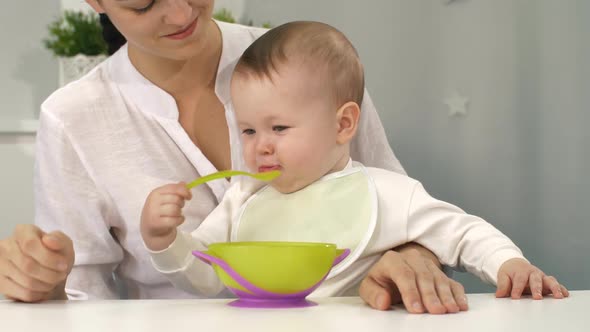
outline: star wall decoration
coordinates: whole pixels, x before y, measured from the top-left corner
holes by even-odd
[[[449,112],[449,116],[467,116],[467,107],[469,103],[469,99],[460,95],[459,93],[455,91],[448,97],[443,102],[448,106]]]

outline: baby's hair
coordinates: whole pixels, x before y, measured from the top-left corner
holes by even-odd
[[[273,73],[279,73],[281,65],[298,61],[308,70],[323,80],[322,85],[328,87],[332,92],[332,97],[337,107],[351,101],[355,102],[360,106],[362,102],[364,91],[364,72],[357,51],[344,34],[333,27],[323,23],[307,21],[297,21],[284,24],[268,31],[247,48],[236,65],[236,73],[271,79]]]

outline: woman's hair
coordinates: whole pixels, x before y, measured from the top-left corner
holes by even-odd
[[[102,26],[102,34],[104,39],[108,46],[108,54],[111,55],[115,53],[118,49],[126,43],[126,39],[117,29],[110,20],[106,14],[102,13],[100,16],[100,23]]]

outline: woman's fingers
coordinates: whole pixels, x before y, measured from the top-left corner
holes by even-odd
[[[460,297],[462,294],[464,298],[464,292],[462,292],[462,286],[456,282],[447,277],[440,269],[430,262],[426,262],[425,264],[433,276],[433,280],[438,298],[442,303],[442,305],[446,308],[445,312],[455,313],[461,310],[461,309],[456,300],[455,296]],[[454,284],[458,284],[460,287],[454,287]],[[459,292],[456,296],[454,292]],[[428,309],[428,303],[427,306]]]
[[[45,268],[37,264],[34,260],[30,259],[27,268],[35,271],[35,277],[22,271],[19,267],[14,264],[13,260],[19,261],[18,246],[13,238],[0,241],[0,294],[10,299],[26,302],[36,302],[45,298],[56,286],[41,280],[46,276],[39,275]]]
[[[54,287],[55,284],[51,284],[41,280],[36,277],[29,275],[19,270],[12,262],[8,261],[2,262],[3,268],[2,275],[7,278],[8,278],[23,288],[31,291],[36,292],[42,293],[51,291]]]
[[[428,312],[434,314],[442,314],[447,312],[447,308],[443,303],[439,293],[439,286],[440,286],[441,290],[446,296],[450,296],[450,288],[445,289],[445,285],[439,285],[435,282],[435,276],[432,270],[428,267],[427,262],[418,251],[410,251],[410,253],[406,259],[405,262],[413,272],[418,286],[419,295],[422,303]]]
[[[37,302],[42,300],[46,294],[45,292],[39,292],[31,290],[22,286],[15,282],[11,279],[5,276],[0,275],[0,293],[9,299],[17,301],[28,302]]]
[[[48,297],[56,291],[58,287],[64,287],[66,278],[74,260],[74,254],[72,242],[64,233],[56,232],[46,234],[34,225],[20,225],[16,227],[13,237],[0,241],[0,293],[7,297],[26,302],[36,302]]]
[[[388,309],[391,304],[402,302],[408,311],[412,313],[421,313],[428,312],[434,314],[443,314],[449,312],[457,312],[461,310],[467,310],[468,306],[463,287],[458,283],[449,278],[429,260],[418,254],[408,254],[402,255],[391,250],[385,254],[373,267],[361,285],[360,294],[365,301],[374,308],[382,310]]]
[[[70,271],[72,267],[73,263],[75,259],[75,253],[74,249],[73,242],[67,235],[60,231],[54,231],[44,235],[42,238],[42,243],[49,249],[54,253],[58,254],[65,259],[65,263],[68,265],[65,270]],[[58,270],[62,271],[64,268],[62,260],[58,266]]]
[[[414,313],[422,313],[424,309],[421,303],[420,297],[414,274],[410,267],[404,261],[402,255],[394,251],[387,251],[373,266],[363,281],[359,290],[359,294],[364,301],[376,309],[385,310],[389,309],[390,305],[403,302],[407,310]]]
[[[462,285],[458,282],[451,280],[451,289],[456,302],[459,307],[460,311],[467,311],[468,309],[468,302],[463,285]]]
[[[400,298],[407,310],[412,313],[425,313],[425,308],[422,300],[420,285],[418,284],[417,273],[408,263],[403,255],[394,251],[388,251],[383,255],[381,259],[386,264],[382,264],[384,268],[378,276],[383,280],[382,284],[392,283],[393,287],[391,289],[393,299]],[[421,286],[427,288],[426,284]]]
[[[58,271],[48,268],[41,264],[34,258],[22,252],[21,248],[17,245],[14,245],[10,251],[9,263],[7,261],[7,269],[10,273],[8,275],[11,279],[18,283],[22,286],[34,290],[34,285],[40,284],[46,284],[52,287],[64,280],[66,276],[65,271]],[[37,254],[37,256],[44,256],[41,254]]]
[[[377,282],[373,277],[367,276],[362,282],[359,289],[359,293],[362,299],[370,306],[375,309],[380,310],[389,310],[393,302],[392,303],[391,293],[392,295],[391,287],[387,285],[382,285]],[[399,298],[398,302],[402,300]]]

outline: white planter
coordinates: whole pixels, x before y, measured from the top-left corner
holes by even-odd
[[[89,56],[81,54],[71,57],[59,57],[59,80],[60,86],[63,86],[70,82],[78,79],[87,73],[97,65],[106,59],[108,57],[105,55]]]

